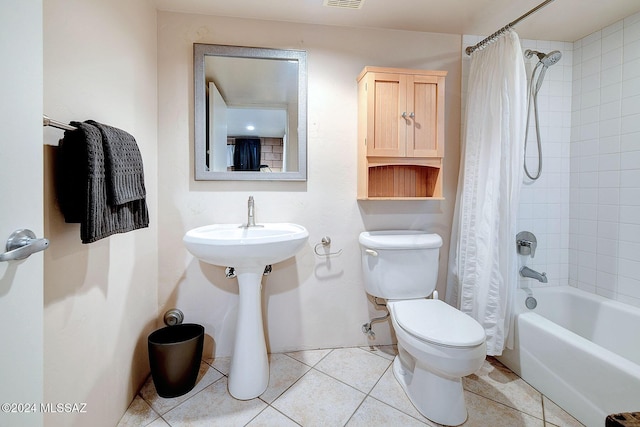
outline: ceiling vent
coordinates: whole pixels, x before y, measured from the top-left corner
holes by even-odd
[[[324,0],[323,4],[324,6],[340,8],[347,9],[361,9],[364,2],[364,0]]]

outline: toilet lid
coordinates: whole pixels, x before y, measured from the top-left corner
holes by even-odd
[[[408,333],[422,340],[436,344],[453,347],[470,347],[478,345],[485,341],[485,333],[483,328],[477,321],[442,301],[431,299],[419,299],[393,302],[393,311],[396,322]]]
[[[364,246],[371,249],[385,249],[392,250],[397,249],[401,250],[412,249],[433,249],[442,247],[442,238],[437,234],[429,234],[424,232],[412,230],[388,230],[386,231],[378,231],[362,232],[359,237],[359,242]]]

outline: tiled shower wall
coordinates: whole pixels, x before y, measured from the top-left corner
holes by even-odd
[[[546,41],[521,40],[523,49],[534,49],[546,53],[556,49],[562,52],[562,59],[548,70],[539,98],[543,161],[543,176],[536,182],[523,184],[518,219],[519,230],[532,231],[539,238],[535,258],[520,257],[520,263],[547,274],[549,285],[569,285],[640,307],[640,14],[635,14],[573,43]],[[530,126],[528,157],[531,170],[535,170],[536,162],[535,140]],[[470,57],[463,53],[463,109]],[[463,36],[463,48],[479,41],[483,37]],[[521,279],[520,284],[532,287],[543,285],[531,279]],[[529,76],[535,60],[529,60],[526,65]]]
[[[640,306],[640,14],[636,14],[592,34],[574,43],[573,89],[572,106],[570,223],[569,246],[569,284],[614,299]]]

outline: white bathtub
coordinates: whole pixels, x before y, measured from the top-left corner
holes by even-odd
[[[526,381],[588,427],[604,427],[606,415],[614,413],[640,411],[640,309],[567,286],[534,288],[532,292],[538,303],[535,309],[529,310],[523,305],[527,294],[521,289],[516,297],[515,342],[513,350],[505,350],[499,360]]]

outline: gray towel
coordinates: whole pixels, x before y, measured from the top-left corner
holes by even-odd
[[[105,139],[99,128],[90,123],[71,122],[78,130],[65,132],[65,136],[60,142],[58,153],[57,178],[58,198],[66,222],[81,222],[81,239],[83,243],[91,243],[116,233],[122,233],[149,226],[148,210],[144,196],[144,182],[140,185],[136,185],[132,191],[124,192],[125,198],[134,196],[142,191],[142,197],[122,203],[115,203],[116,199],[121,200],[120,195],[113,197],[122,190],[117,187],[123,183],[128,183],[142,178],[142,164],[140,158],[139,167],[139,176],[132,180],[129,176],[121,180],[112,176],[107,179],[107,171],[121,171],[120,165],[116,165],[117,155],[105,156],[105,146],[110,144]],[[116,181],[116,186],[110,185]]]
[[[120,205],[134,200],[143,199],[146,195],[142,159],[138,146],[133,136],[123,130],[90,120],[85,122],[98,128],[102,137],[102,143],[104,154],[108,194],[111,204]]]

